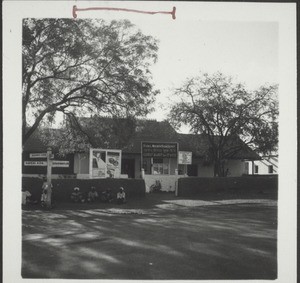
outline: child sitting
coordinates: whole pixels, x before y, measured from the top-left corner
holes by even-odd
[[[96,190],[95,191],[95,187],[91,187],[91,191],[88,192],[88,202],[92,202],[96,201],[97,198],[98,200],[98,194]]]
[[[126,203],[126,195],[123,187],[120,187],[120,189],[118,193],[117,194],[117,204],[122,204]]]

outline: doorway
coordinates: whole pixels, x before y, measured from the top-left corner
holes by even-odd
[[[135,178],[135,160],[133,159],[122,159],[121,170],[121,174],[127,174],[128,176],[128,178]]]

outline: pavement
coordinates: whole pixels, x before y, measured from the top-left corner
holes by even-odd
[[[22,278],[98,279],[166,279],[173,280],[196,279],[276,279],[277,272],[277,200],[260,196],[245,198],[239,196],[227,198],[220,196],[214,199],[206,197],[196,199],[188,198],[179,198],[170,193],[148,195],[141,199],[131,199],[125,205],[107,204],[66,204],[58,203],[53,210],[41,210],[36,205],[22,210]]]

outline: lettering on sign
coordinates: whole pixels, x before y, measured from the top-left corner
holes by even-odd
[[[30,158],[47,158],[47,153],[30,153]],[[50,158],[54,158],[54,154],[52,154],[51,153]]]
[[[30,158],[47,158],[47,153],[30,153]]]
[[[47,166],[47,162],[45,161],[24,161],[24,165],[27,166]]]
[[[24,161],[24,165],[27,166],[47,166],[47,161]],[[52,163],[52,167],[69,167],[69,161],[63,161],[57,160],[53,160]]]
[[[176,143],[156,143],[146,142],[142,142],[142,155],[145,159],[145,157],[165,158],[177,158],[177,152],[178,144]]]
[[[52,163],[52,167],[69,167],[69,161],[63,161],[53,160]]]

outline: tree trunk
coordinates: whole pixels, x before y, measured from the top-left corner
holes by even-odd
[[[222,160],[217,158],[214,161],[214,177],[223,177],[225,176],[224,165]]]

